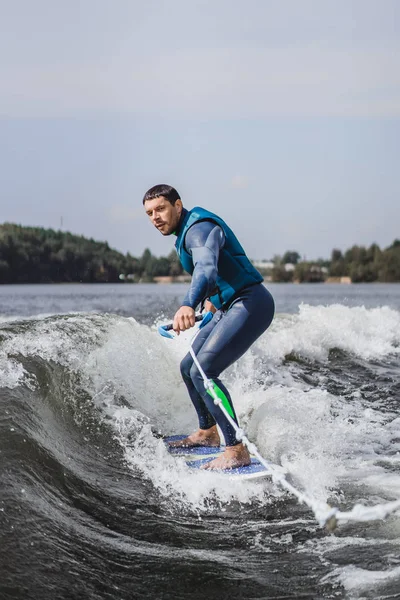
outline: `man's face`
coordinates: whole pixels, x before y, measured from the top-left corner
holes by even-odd
[[[179,198],[173,206],[164,196],[160,196],[151,200],[147,200],[144,205],[146,212],[152,223],[164,236],[169,235],[176,231],[183,208],[181,200]]]

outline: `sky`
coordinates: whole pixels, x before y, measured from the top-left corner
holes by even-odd
[[[147,247],[157,256],[170,254],[175,238],[162,236],[146,218],[141,200],[146,190],[159,182],[176,186],[186,208],[200,205],[225,218],[252,259],[268,259],[292,249],[307,259],[328,258],[333,248],[346,249],[355,244],[389,246],[400,234],[400,4],[399,0],[127,0],[0,0],[0,221],[64,230],[105,241],[118,250],[140,256]]]

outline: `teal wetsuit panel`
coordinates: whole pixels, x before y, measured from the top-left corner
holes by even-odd
[[[211,295],[215,287],[218,273],[218,261],[220,248],[224,246],[225,236],[221,228],[217,225],[209,221],[202,221],[192,226],[187,232],[185,242],[185,246],[189,253],[191,254],[194,266],[190,288],[183,301],[182,305],[189,306],[195,309],[204,299]]]

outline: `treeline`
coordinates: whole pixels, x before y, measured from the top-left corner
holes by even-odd
[[[7,223],[0,226],[0,283],[40,283],[83,282],[90,283],[130,281],[152,281],[155,276],[170,275],[174,276],[182,274],[182,269],[175,250],[167,257],[156,258],[147,248],[139,259],[128,254],[125,255],[109,247],[108,242],[100,242],[70,233],[41,228],[27,227]]]
[[[155,257],[147,248],[139,258],[133,257],[129,253],[125,255],[109,247],[108,242],[99,242],[69,233],[48,229],[29,227],[6,223],[0,226],[0,283],[14,283],[105,282],[138,281],[149,282],[160,276],[169,276],[176,277],[184,273],[174,249],[167,257]],[[391,246],[382,251],[376,243],[369,247],[355,246],[344,252],[334,248],[330,260],[307,261],[302,259],[297,251],[288,251],[282,256],[275,256],[269,266],[261,270],[270,280],[278,282],[320,282],[329,279],[347,277],[353,282],[400,282],[400,240],[395,240]]]
[[[340,250],[333,250],[331,257],[330,268],[330,276],[349,276],[354,283],[361,282],[400,282],[400,240],[395,240],[392,245],[382,251],[377,244],[373,244],[368,248],[360,246],[354,246],[343,254]]]
[[[344,252],[338,249],[332,251],[330,260],[320,259],[316,261],[309,262],[305,260],[301,261],[299,253],[295,251],[287,251],[283,257],[274,257],[273,266],[270,270],[270,276],[273,281],[319,282],[346,277],[354,283],[369,282],[400,282],[400,240],[395,240],[392,245],[382,251],[377,244],[373,244],[368,248],[356,245]]]

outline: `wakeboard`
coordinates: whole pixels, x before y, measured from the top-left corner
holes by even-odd
[[[197,447],[193,448],[175,447],[170,447],[169,443],[183,439],[188,436],[184,435],[176,435],[163,438],[170,454],[184,458],[189,468],[194,469],[200,469],[206,463],[215,458],[225,450],[225,446],[213,447]],[[251,465],[225,470],[209,470],[205,469],[204,472],[217,474],[232,479],[256,479],[266,477],[272,477],[274,471],[285,472],[282,466],[268,463],[272,469],[266,469],[264,465],[255,457],[251,457]]]

